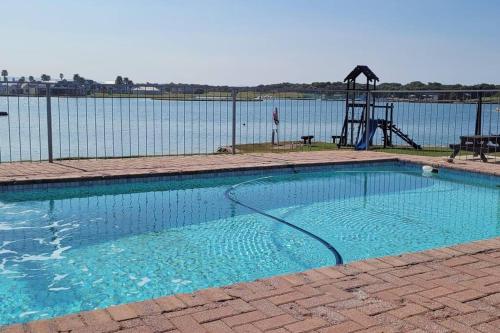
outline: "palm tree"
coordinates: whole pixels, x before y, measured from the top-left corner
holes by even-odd
[[[34,82],[35,81],[33,76],[31,74],[28,79],[30,83],[31,82]]]
[[[7,81],[8,71],[4,69],[4,70],[1,71],[1,76],[2,76],[4,81]]]
[[[118,85],[123,85],[124,81],[122,77],[123,76],[117,76],[115,80],[115,84]]]
[[[134,82],[127,77],[124,77],[123,79],[123,83],[126,85],[132,85],[133,83]]]
[[[44,81],[50,81],[51,78],[50,75],[44,74],[41,75],[41,80]]]
[[[61,73],[59,75],[60,80],[62,81],[64,77],[64,75],[65,74]]]
[[[73,81],[76,83],[80,84],[84,84],[85,82],[85,78],[81,76],[78,74],[74,74],[73,77]]]

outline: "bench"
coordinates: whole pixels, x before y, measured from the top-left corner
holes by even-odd
[[[462,150],[464,151],[473,152],[475,157],[479,155],[483,162],[487,162],[486,154],[496,152],[500,152],[500,135],[475,135],[471,136],[460,136],[460,144],[449,144],[450,148],[453,149],[450,159],[454,159]]]
[[[315,137],[312,135],[304,135],[306,136],[301,136],[301,138],[304,142],[304,145],[308,144],[311,145],[312,143],[312,139]]]
[[[342,138],[342,136],[337,135],[333,135],[332,137],[331,135],[332,141],[333,145],[334,144],[337,142],[337,138],[339,140],[339,144]]]

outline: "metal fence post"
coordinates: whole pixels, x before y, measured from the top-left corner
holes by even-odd
[[[476,111],[476,118],[475,131],[475,135],[481,135],[482,133],[482,94],[480,91],[478,94],[477,108]]]
[[[236,152],[236,104],[237,92],[238,91],[234,90],[232,92],[232,154],[235,154]]]
[[[370,138],[370,113],[371,109],[370,108],[371,98],[371,94],[369,90],[367,88],[366,97],[366,115],[365,120],[366,122],[365,127],[365,131],[366,139],[365,137],[366,143],[365,150],[369,150]]]
[[[53,152],[52,131],[52,124],[51,103],[51,98],[50,85],[48,82],[46,85],[46,100],[47,122],[47,129],[48,151],[48,157],[49,163],[53,163]]]

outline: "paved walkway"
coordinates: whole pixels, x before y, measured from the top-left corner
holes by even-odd
[[[40,321],[0,328],[0,332],[149,332],[195,333],[200,332],[322,332],[500,332],[500,238],[441,249],[362,261],[342,266],[324,268],[224,287],[204,290],[191,294],[183,294]],[[462,161],[450,164],[439,158],[395,155],[372,152],[337,151],[296,153],[142,158],[133,159],[68,161],[57,163],[17,163],[0,165],[0,183],[6,184],[28,182],[78,179],[189,172],[203,172],[215,170],[276,167],[282,166],[397,159],[500,175],[500,167],[496,164]]]
[[[437,158],[407,155],[399,155],[368,151],[339,151],[330,151],[283,153],[245,154],[233,155],[177,156],[116,159],[78,160],[59,161],[51,164],[46,162],[20,163],[10,163],[0,164],[0,184],[42,181],[90,179],[96,178],[134,176],[158,174],[208,172],[217,170],[221,171],[226,170],[257,168],[269,168],[289,165],[315,165],[359,161],[397,159],[461,169],[500,175],[500,164],[482,162],[467,160],[457,160],[453,163],[447,163],[443,157]]]

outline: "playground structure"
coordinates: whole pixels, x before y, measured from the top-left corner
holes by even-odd
[[[345,114],[342,130],[340,136],[331,136],[334,141],[339,138],[338,147],[353,147],[357,150],[362,150],[366,149],[373,144],[373,139],[377,129],[381,129],[383,136],[383,147],[393,147],[393,135],[398,136],[402,140],[415,149],[421,149],[423,148],[393,123],[393,115],[394,107],[393,103],[386,103],[381,105],[377,105],[373,94],[370,94],[370,90],[375,90],[379,79],[368,66],[358,65],[350,72],[344,80],[347,84]],[[361,90],[356,89],[356,78],[362,74],[366,77],[366,88]],[[377,117],[380,110],[382,110],[384,114],[383,118]]]

